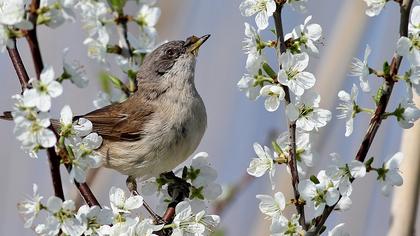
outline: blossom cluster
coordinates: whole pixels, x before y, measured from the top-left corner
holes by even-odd
[[[156,231],[172,229],[171,235],[175,236],[184,235],[209,235],[221,221],[218,215],[207,215],[207,204],[217,198],[221,193],[221,186],[214,181],[218,175],[207,160],[208,153],[198,153],[193,159],[191,166],[187,167],[186,178],[191,185],[190,196],[176,205],[174,218],[171,224],[156,224],[155,220],[141,215],[138,209],[144,205],[144,198],[136,194],[127,196],[123,190],[114,186],[109,191],[110,207],[89,206],[85,205],[76,210],[75,203],[71,200],[64,201],[54,196],[49,197],[45,204],[44,197],[39,195],[37,185],[33,184],[33,195],[31,199],[24,200],[18,204],[18,209],[25,222],[25,228],[33,228],[38,235],[57,235],[60,231],[70,236],[89,235],[133,235],[152,236]],[[142,183],[142,196],[153,195],[159,196],[159,213],[163,213],[171,199],[167,190],[167,184],[155,179]],[[69,134],[65,136],[66,141],[79,138],[89,125],[84,124],[72,125],[68,123],[63,130]],[[62,110],[62,126],[68,114],[68,107]]]
[[[403,153],[397,153],[377,168],[373,167],[373,158],[363,163],[357,160],[345,163],[337,153],[331,153],[326,168],[319,171],[317,175],[307,176],[306,169],[313,166],[318,156],[312,147],[312,142],[317,135],[318,130],[326,126],[332,117],[331,112],[319,107],[321,96],[313,90],[316,80],[315,76],[307,70],[310,57],[316,57],[319,53],[318,46],[322,37],[322,29],[319,24],[311,23],[312,16],[306,17],[303,24],[297,26],[290,33],[273,40],[264,40],[261,33],[270,26],[270,17],[277,11],[285,6],[290,6],[295,10],[306,9],[304,1],[290,1],[280,2],[272,0],[244,0],[239,8],[243,16],[255,16],[257,29],[245,22],[245,31],[244,50],[247,55],[246,66],[247,72],[237,84],[240,90],[244,92],[249,99],[256,100],[261,97],[265,99],[264,106],[267,111],[272,112],[277,111],[283,101],[288,121],[296,125],[296,131],[283,132],[272,144],[272,149],[254,142],[254,151],[258,157],[252,159],[247,170],[248,174],[258,177],[268,174],[274,191],[276,186],[273,180],[279,165],[286,164],[288,172],[292,175],[292,164],[295,160],[298,176],[292,176],[293,179],[300,178],[296,191],[300,194],[300,198],[288,200],[282,192],[276,192],[272,195],[261,194],[256,196],[260,201],[259,207],[261,212],[271,220],[270,235],[303,235],[308,230],[314,230],[313,221],[323,213],[326,207],[331,207],[337,210],[347,210],[351,205],[352,182],[365,176],[367,172],[376,172],[378,181],[382,184],[383,195],[389,195],[393,186],[401,186],[403,181],[398,168],[403,157]],[[396,52],[410,62],[410,70],[394,79],[406,81],[408,94],[394,111],[383,114],[385,118],[395,115],[401,127],[409,129],[420,116],[420,112],[412,100],[414,91],[419,92],[419,80],[418,63],[420,59],[416,43],[419,36],[420,6],[415,6],[412,10],[408,37],[401,37],[397,44]],[[360,88],[354,83],[351,92],[341,91],[337,94],[340,102],[337,108],[339,119],[346,119],[345,137],[353,133],[353,120],[358,113],[365,112],[373,114],[374,110],[362,107],[356,103]],[[359,78],[361,91],[368,93],[371,91],[368,78],[372,74],[381,77],[389,76],[389,65],[385,62],[383,71],[378,71],[368,66],[368,58],[372,50],[367,45],[363,61],[354,57],[349,74]],[[284,216],[283,212],[287,206],[302,205],[309,211],[306,221],[306,226],[301,223],[302,216],[296,213],[289,219]],[[387,1],[365,0],[367,4],[366,14],[370,16],[377,15]],[[266,54],[268,48],[276,48],[272,52],[282,52],[278,55],[279,68],[277,73],[269,64]],[[342,223],[331,229],[327,235],[347,235],[344,231]],[[381,95],[380,88],[374,99],[377,106]],[[295,143],[291,143],[289,132],[295,132]]]

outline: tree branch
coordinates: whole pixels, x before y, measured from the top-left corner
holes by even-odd
[[[299,223],[306,229],[305,215],[304,210],[304,206],[299,203],[300,194],[298,190],[299,178],[296,161],[296,125],[295,121],[288,121],[289,131],[289,139],[290,147],[289,152],[290,160],[288,164],[291,171],[292,179],[292,184],[294,192],[294,196],[296,203],[295,202],[297,211],[300,216]],[[277,8],[273,15],[275,22],[276,31],[277,39],[277,48],[276,46],[278,61],[279,59],[279,68],[281,69],[280,57],[282,53],[286,52],[286,46],[284,40],[281,15],[283,3],[282,2],[279,4],[277,4]],[[286,106],[291,103],[290,93],[287,86],[282,85],[285,95]]]
[[[399,68],[402,60],[402,56],[394,54],[390,67],[390,74],[384,77],[385,80],[382,86],[383,92],[381,96],[375,112],[370,121],[369,127],[356,156],[355,159],[359,161],[364,162],[371,145],[376,134],[381,124],[382,120],[382,115],[384,114],[390,98],[395,82],[394,78],[398,73]],[[408,36],[408,28],[410,12],[413,0],[402,0],[400,7],[400,36]],[[332,206],[325,208],[323,213],[317,221],[317,226],[314,232],[307,235],[317,235],[321,230],[327,219],[337,204],[338,202]]]
[[[33,28],[32,29],[27,31],[26,38],[30,48],[35,68],[36,73],[38,80],[44,66],[43,63],[38,41],[37,34],[37,20],[38,16],[37,11],[40,5],[40,0],[32,0],[29,11],[29,21],[33,24]]]
[[[13,44],[12,48],[7,47],[8,52],[17,75],[21,86],[21,92],[23,95],[24,90],[28,87],[29,77],[23,63],[16,44],[16,39],[12,39]]]

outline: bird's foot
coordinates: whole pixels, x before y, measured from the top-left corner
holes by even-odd
[[[161,173],[160,177],[165,179],[168,184],[168,193],[172,198],[172,202],[176,204],[182,201],[190,195],[190,190],[191,184],[190,184],[185,180],[176,176],[173,172],[167,172],[162,174]]]
[[[126,181],[127,188],[128,188],[132,195],[136,196],[139,195],[137,188],[137,183],[136,178],[132,176],[128,176],[127,180]],[[155,213],[149,205],[143,200],[143,205],[148,212],[153,218],[156,224],[165,224],[167,223],[162,217]]]

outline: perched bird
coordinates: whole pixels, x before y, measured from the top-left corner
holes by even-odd
[[[75,118],[85,118],[91,121],[93,125],[93,131],[102,136],[104,141],[98,151],[103,155],[105,166],[116,170],[133,178],[147,179],[172,170],[191,155],[200,142],[206,129],[207,119],[205,106],[196,89],[194,80],[196,60],[200,46],[211,36],[206,35],[200,38],[192,36],[183,41],[170,41],[160,46],[147,55],[137,74],[138,90],[126,100],[118,104],[113,104]],[[59,122],[53,119],[52,123],[55,128],[59,128]]]

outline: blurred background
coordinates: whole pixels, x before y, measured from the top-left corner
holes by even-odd
[[[253,142],[266,143],[270,140],[268,134],[283,132],[287,130],[284,112],[269,113],[264,110],[263,99],[251,103],[237,88],[236,84],[245,71],[246,56],[241,49],[244,35],[244,22],[253,23],[254,17],[246,18],[241,16],[238,7],[241,0],[187,0],[167,1],[161,0],[158,4],[162,12],[157,28],[160,40],[184,39],[191,35],[212,34],[211,39],[201,48],[196,70],[196,85],[206,105],[208,114],[208,126],[207,131],[197,151],[206,151],[219,174],[218,181],[225,185],[232,185],[243,179],[251,158],[255,156],[252,146]],[[385,60],[391,60],[398,36],[399,10],[397,3],[389,3],[378,17],[369,18],[364,14],[365,4],[362,0],[324,0],[320,1],[309,1],[307,14],[300,14],[287,7],[283,10],[284,32],[290,32],[295,25],[302,24],[307,15],[313,15],[312,22],[320,24],[323,28],[323,39],[319,59],[310,59],[310,69],[317,78],[317,90],[322,96],[321,106],[332,111],[334,119],[320,132],[316,148],[320,158],[312,173],[316,173],[330,152],[338,152],[347,160],[353,159],[368,125],[369,116],[363,113],[355,119],[355,130],[349,138],[345,138],[345,121],[336,119],[337,92],[342,89],[349,91],[353,83],[358,83],[357,78],[347,78],[348,66],[353,56],[362,58],[367,43],[373,50],[369,62],[371,67],[380,68]],[[25,229],[16,209],[16,203],[31,194],[33,182],[38,184],[41,195],[48,196],[53,194],[46,155],[42,153],[39,160],[33,160],[24,154],[13,134],[13,123],[0,122],[0,148],[1,152],[0,177],[1,192],[0,197],[0,235],[34,235],[31,230]],[[39,39],[45,63],[60,69],[63,48],[70,47],[69,58],[76,59],[86,66],[90,79],[88,89],[79,89],[69,83],[65,83],[65,93],[54,101],[52,113],[57,117],[62,106],[69,103],[75,114],[82,114],[94,109],[92,102],[96,97],[99,86],[95,77],[99,66],[87,58],[86,48],[82,43],[87,35],[79,23],[66,24],[53,31],[45,27],[39,27]],[[344,222],[346,230],[352,235],[386,235],[390,226],[392,198],[382,196],[374,174],[369,174],[363,180],[354,182],[353,207],[344,213],[334,213],[327,222],[328,227]],[[221,227],[227,235],[268,235],[269,222],[259,212],[256,194],[272,194],[267,177],[249,181],[233,203],[223,210]],[[395,119],[391,118],[383,122],[368,156],[374,156],[377,165],[401,149],[402,131]],[[0,111],[10,110],[13,103],[11,96],[21,91],[16,75],[7,53],[0,55]],[[108,205],[108,191],[111,186],[125,187],[125,177],[112,170],[101,169],[92,188],[101,203]],[[276,175],[277,189],[291,196],[289,175],[283,170]],[[18,46],[29,74],[35,75],[26,42],[20,39]],[[398,84],[391,98],[389,109],[395,108],[397,102],[406,95],[402,84]],[[419,140],[419,123],[404,140],[406,144],[418,146]],[[66,196],[72,196],[75,190],[69,181],[67,171],[61,170]],[[371,94],[359,93],[362,106],[372,107]],[[395,205],[403,208],[405,199],[399,198]],[[417,151],[409,151],[416,159],[420,158]],[[380,83],[372,80],[371,85],[376,89]],[[417,216],[416,228],[420,228],[420,221]],[[408,172],[403,171],[404,178]]]

